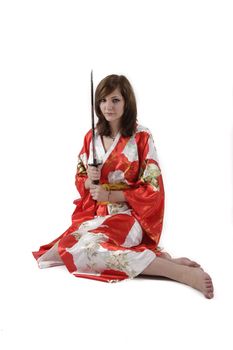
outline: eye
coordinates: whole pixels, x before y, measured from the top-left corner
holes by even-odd
[[[112,103],[116,103],[120,102],[120,100],[116,98],[112,100],[114,102]]]
[[[106,102],[106,99],[104,98],[99,101],[101,103]]]

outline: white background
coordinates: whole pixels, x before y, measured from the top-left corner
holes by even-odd
[[[66,348],[105,349],[195,349],[213,348],[232,349],[232,275],[232,169],[233,127],[232,123],[233,47],[232,1],[125,1],[87,1],[8,1],[0,1],[0,83],[1,221],[1,253],[0,257],[1,279],[0,341],[1,349],[62,349]],[[75,278],[62,267],[40,270],[30,252],[54,239],[66,230],[71,222],[70,218],[74,209],[73,200],[78,197],[74,184],[77,157],[84,135],[90,128],[90,72],[93,68],[95,85],[108,74],[125,74],[134,87],[138,103],[138,119],[140,124],[149,127],[154,137],[162,170],[166,196],[165,220],[161,245],[174,256],[187,256],[199,262],[212,277],[215,285],[215,299],[208,300],[195,290],[175,282],[158,279],[140,278],[115,284],[110,284]]]

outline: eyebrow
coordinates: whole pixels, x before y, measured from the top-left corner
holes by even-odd
[[[121,99],[121,96],[117,95],[115,95],[110,97],[112,98],[110,99],[117,98]],[[103,97],[103,99],[106,99],[106,97]]]

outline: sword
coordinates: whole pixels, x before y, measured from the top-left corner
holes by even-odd
[[[94,118],[94,101],[93,84],[93,70],[91,70],[91,112],[92,130],[92,147],[93,159],[93,163],[88,165],[97,167],[102,163],[98,163],[97,160],[96,156],[95,141],[95,135]],[[92,182],[97,185],[99,184],[99,180],[93,180]]]

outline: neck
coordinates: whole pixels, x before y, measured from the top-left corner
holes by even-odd
[[[120,123],[116,120],[115,122],[111,122],[110,125],[111,134],[112,136],[116,136],[120,128]]]

